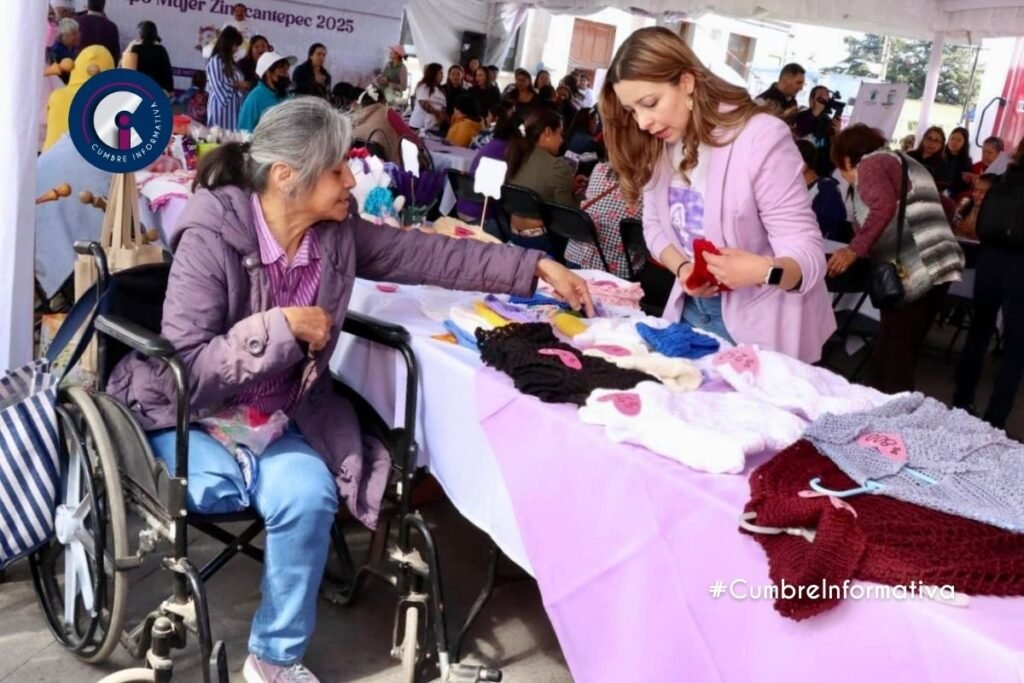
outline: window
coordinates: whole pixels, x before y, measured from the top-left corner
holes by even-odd
[[[751,62],[755,41],[752,37],[736,34],[730,34],[729,39],[726,58],[726,64],[734,70],[745,79],[749,77]]]

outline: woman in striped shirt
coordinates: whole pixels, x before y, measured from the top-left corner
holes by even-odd
[[[226,26],[218,38],[206,68],[209,96],[207,115],[207,122],[210,127],[216,126],[229,130],[236,130],[239,111],[249,85],[244,75],[235,62],[234,53],[242,45],[243,39],[238,30],[231,26]]]

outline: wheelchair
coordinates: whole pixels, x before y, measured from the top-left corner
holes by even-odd
[[[146,265],[110,274],[100,244],[79,242],[75,252],[93,257],[96,264],[95,302],[82,328],[95,330],[98,355],[96,390],[75,386],[62,388],[57,403],[62,456],[62,471],[55,539],[28,558],[33,581],[46,622],[58,643],[86,663],[103,663],[121,643],[134,659],[145,659],[145,666],[113,674],[109,680],[166,682],[174,676],[170,650],[185,648],[189,634],[198,638],[203,683],[228,683],[227,657],[224,642],[213,640],[205,583],[239,553],[261,562],[264,552],[253,544],[265,526],[252,508],[228,514],[200,514],[187,510],[189,373],[169,343],[159,333],[170,263]],[[500,670],[458,663],[459,634],[453,658],[449,646],[438,554],[431,532],[411,503],[411,491],[424,473],[416,467],[418,450],[414,438],[418,368],[405,329],[352,313],[344,321],[343,332],[393,348],[404,360],[407,372],[404,425],[393,429],[356,393],[336,380],[334,388],[353,403],[365,436],[378,439],[391,454],[392,467],[379,525],[372,537],[367,560],[356,567],[339,517],[332,526],[331,539],[337,569],[324,578],[320,596],[342,605],[355,601],[369,577],[381,578],[398,592],[390,655],[401,661],[402,681],[413,683],[428,673],[439,672],[442,681],[501,681]],[[127,408],[102,391],[114,365],[131,351],[168,363],[176,384],[176,461],[174,471],[153,455],[145,435]],[[128,573],[159,552],[161,568],[170,574],[171,594],[135,626],[127,626]],[[201,568],[189,558],[188,538],[191,527],[224,544],[225,548]],[[134,538],[128,533],[128,512],[142,518]],[[239,534],[222,525],[245,523]]]

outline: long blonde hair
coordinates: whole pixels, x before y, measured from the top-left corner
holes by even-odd
[[[684,152],[680,170],[684,176],[698,164],[698,147],[700,143],[718,147],[728,145],[750,117],[768,110],[756,104],[745,90],[729,83],[706,68],[680,36],[663,27],[650,27],[636,31],[627,38],[614,56],[600,93],[599,106],[610,164],[619,175],[622,193],[628,203],[635,203],[654,174],[655,166],[665,148],[664,142],[639,128],[631,113],[624,109],[612,86],[621,81],[631,80],[677,84],[684,73],[692,75],[696,83],[692,96],[692,111],[683,137]],[[731,129],[735,131],[730,137],[724,137],[720,134]]]

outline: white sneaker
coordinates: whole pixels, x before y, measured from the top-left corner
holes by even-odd
[[[243,678],[246,683],[320,683],[319,679],[300,663],[296,663],[286,667],[278,666],[261,660],[254,655],[249,654],[243,666]]]

